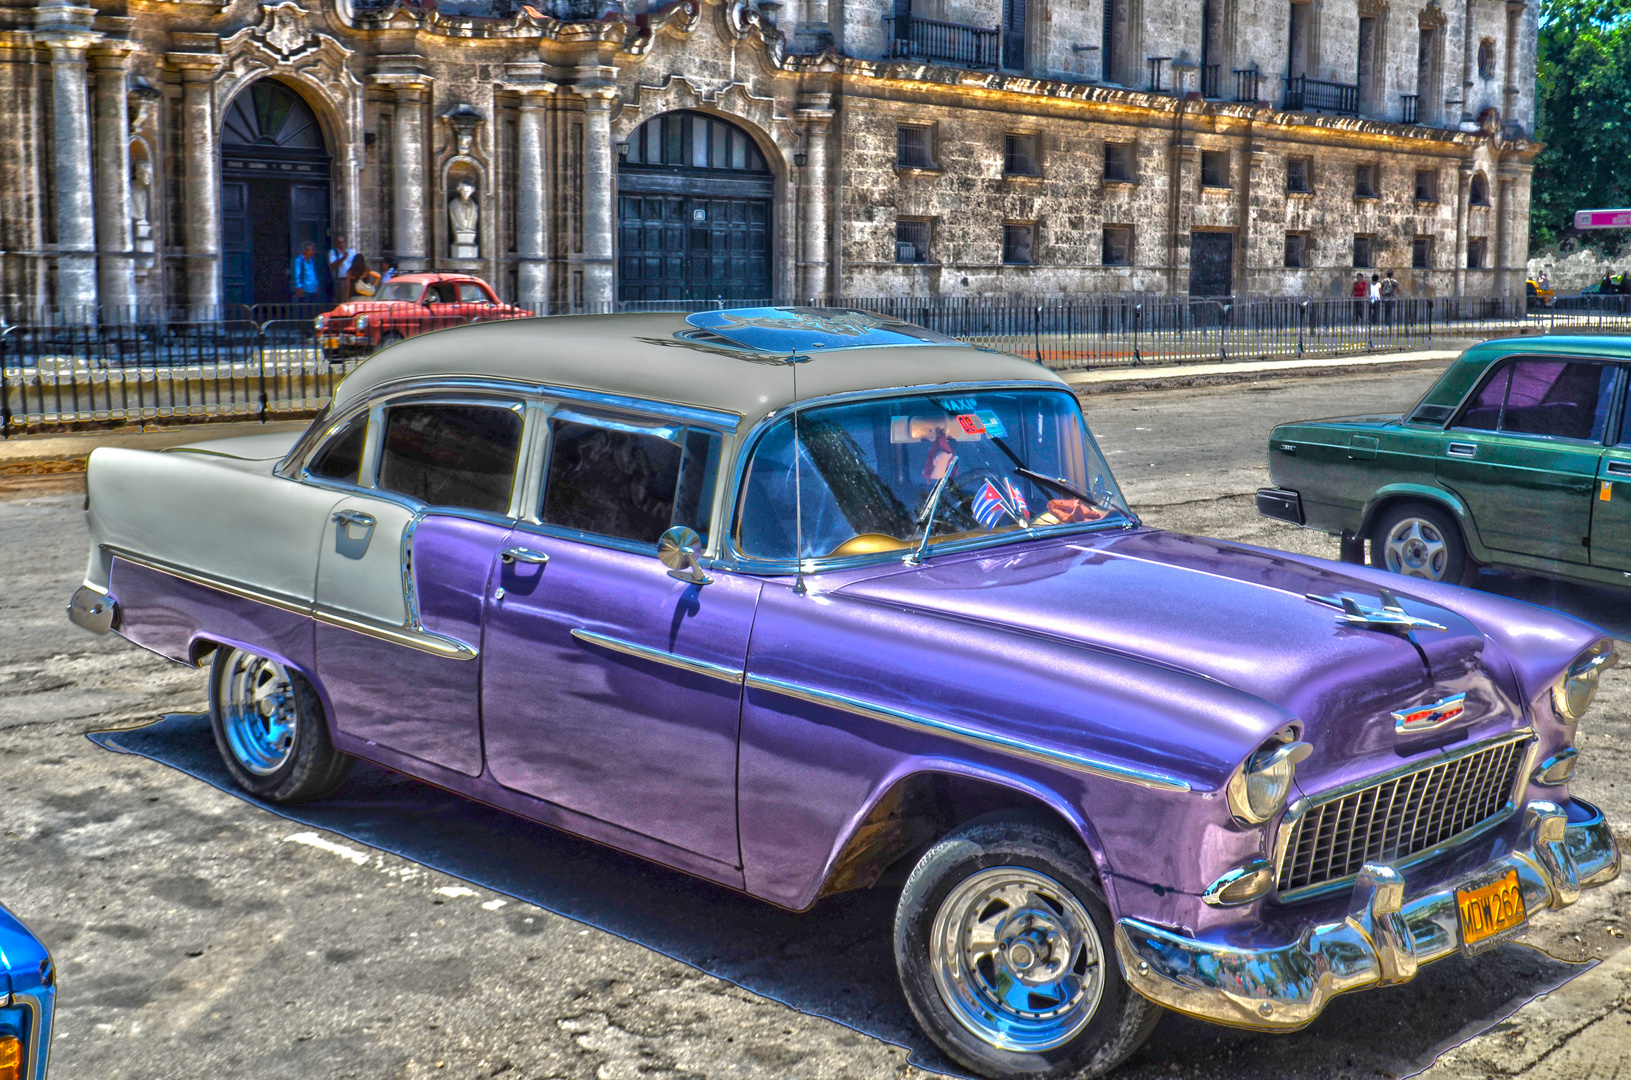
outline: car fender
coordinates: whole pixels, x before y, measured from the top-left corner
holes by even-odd
[[[1425,501],[1449,511],[1455,518],[1472,557],[1479,562],[1488,562],[1488,554],[1478,536],[1476,526],[1464,502],[1453,492],[1445,488],[1417,483],[1397,483],[1384,486],[1373,494],[1362,512],[1358,536],[1368,536],[1374,527],[1381,511],[1391,502],[1402,500]]]
[[[316,690],[324,710],[324,722],[332,739],[336,733],[333,721],[334,709],[324,686],[311,665],[290,655],[288,651],[261,641],[255,641],[199,630],[192,635],[187,644],[187,656],[194,667],[205,668],[206,658],[219,648],[234,648],[275,661],[304,678]]]
[[[820,876],[818,896],[841,890],[834,886],[834,874],[881,803],[898,789],[916,779],[943,776],[972,781],[1010,792],[1025,800],[1040,803],[1060,818],[1081,841],[1089,853],[1104,888],[1109,892],[1114,880],[1105,849],[1096,831],[1077,806],[1058,792],[1029,778],[954,758],[936,756],[902,760],[892,769],[879,775],[863,804],[836,837]],[[963,822],[955,822],[950,828],[959,827]]]

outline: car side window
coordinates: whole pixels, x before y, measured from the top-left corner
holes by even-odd
[[[481,287],[474,283],[461,283],[457,286],[459,302],[485,304],[490,302],[490,299]]]
[[[1464,411],[1456,427],[1477,430],[1498,430],[1500,414],[1512,373],[1512,365],[1508,364],[1501,367],[1485,384]]]
[[[715,432],[659,423],[628,423],[563,411],[551,417],[549,458],[540,517],[546,524],[619,540],[654,544],[669,527],[683,524],[696,530],[706,542],[720,455],[721,437]]]
[[[496,405],[428,404],[394,405],[386,409],[377,487],[408,495],[431,505],[469,509],[502,514],[508,510],[522,432],[522,416],[514,409]]]
[[[1600,441],[1604,433],[1615,372],[1614,367],[1605,363],[1529,359],[1514,362],[1501,421],[1502,432]]]
[[[352,483],[358,483],[367,430],[368,412],[364,411],[347,424],[344,429],[330,438],[311,460],[307,470],[310,475],[321,478]]]
[[[433,303],[456,303],[458,298],[458,293],[454,285],[450,283],[438,283],[428,287],[427,298]]]
[[[1618,441],[1620,446],[1631,447],[1631,399],[1622,408],[1622,426]]]

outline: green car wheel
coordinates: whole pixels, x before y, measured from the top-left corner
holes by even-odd
[[[1477,566],[1470,557],[1458,523],[1445,511],[1424,503],[1403,503],[1390,508],[1382,514],[1371,533],[1371,565],[1405,576],[1468,585],[1476,576]]]

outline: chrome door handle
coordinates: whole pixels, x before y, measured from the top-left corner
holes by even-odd
[[[549,555],[543,552],[520,546],[505,548],[500,554],[501,561],[506,564],[511,564],[518,562],[540,565],[546,565],[549,561]]]
[[[333,514],[332,521],[339,525],[353,525],[371,528],[376,524],[376,520],[373,516],[366,513],[354,510],[343,510]]]
[[[1608,475],[1613,476],[1631,478],[1631,462],[1608,461],[1605,465],[1605,470]]]
[[[1463,458],[1476,458],[1477,444],[1461,442],[1450,442],[1447,447],[1448,456]]]

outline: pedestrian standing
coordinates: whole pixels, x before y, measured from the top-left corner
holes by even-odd
[[[391,281],[398,273],[397,259],[393,257],[387,261],[386,268],[381,277],[381,285]]]
[[[1353,298],[1353,320],[1355,325],[1362,324],[1365,313],[1365,299],[1369,293],[1362,273],[1356,273],[1351,292]]]
[[[316,260],[315,244],[308,241],[302,244],[299,254],[292,261],[290,273],[292,300],[296,304],[316,303],[321,289]]]
[[[328,254],[328,264],[333,297],[336,302],[344,302],[352,296],[351,285],[356,275],[354,271],[359,255],[355,249],[347,247],[343,235],[336,233],[333,238],[333,245]]]
[[[1384,322],[1390,333],[1394,325],[1396,301],[1400,291],[1400,287],[1394,272],[1391,268],[1387,275],[1380,283],[1380,293],[1383,309]]]
[[[1378,321],[1380,294],[1380,275],[1372,274],[1367,290],[1369,305],[1369,321],[1373,325]]]

